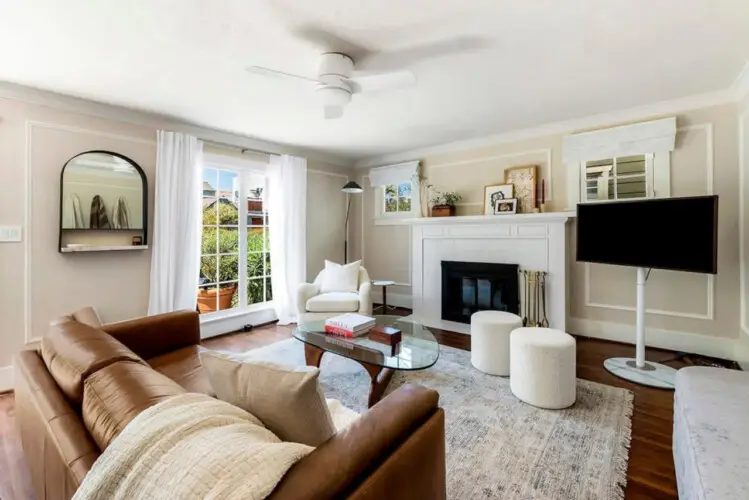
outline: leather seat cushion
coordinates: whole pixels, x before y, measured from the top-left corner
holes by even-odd
[[[105,367],[119,361],[130,361],[146,365],[145,361],[121,343],[108,334],[94,327],[75,321],[65,321],[51,325],[50,332],[41,340],[41,352],[45,365],[60,388],[69,400],[77,405],[82,402],[83,394],[83,382],[88,376]]]
[[[126,361],[112,364],[91,375],[85,380],[82,413],[84,424],[102,452],[133,418],[146,409],[170,397],[187,392],[184,388],[166,376],[143,364]]]
[[[315,296],[309,299],[306,304],[306,310],[310,312],[355,312],[359,310],[359,296],[357,293],[345,292],[330,292]]]
[[[201,393],[215,397],[215,392],[212,387],[208,377],[202,365],[199,357],[199,353],[206,350],[205,348],[197,345],[191,345],[147,360],[150,366],[157,371],[175,381],[189,392]]]

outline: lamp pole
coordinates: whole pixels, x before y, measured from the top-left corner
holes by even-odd
[[[347,207],[344,231],[344,264],[348,263],[348,230],[351,200],[351,194],[361,194],[364,190],[354,181],[350,181],[342,187],[341,191],[347,195]]]

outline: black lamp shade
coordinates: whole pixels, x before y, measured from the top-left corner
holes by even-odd
[[[359,194],[363,192],[363,190],[361,186],[354,181],[351,181],[347,183],[342,187],[341,191],[347,194]]]

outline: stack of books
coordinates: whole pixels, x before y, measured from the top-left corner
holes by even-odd
[[[325,322],[325,332],[331,334],[337,335],[349,338],[357,337],[366,334],[376,323],[374,318],[354,313],[348,313],[327,319]]]

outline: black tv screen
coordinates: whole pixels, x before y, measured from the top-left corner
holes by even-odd
[[[717,274],[717,242],[718,196],[700,196],[698,197],[668,198],[634,201],[623,201],[577,204],[577,261]]]

